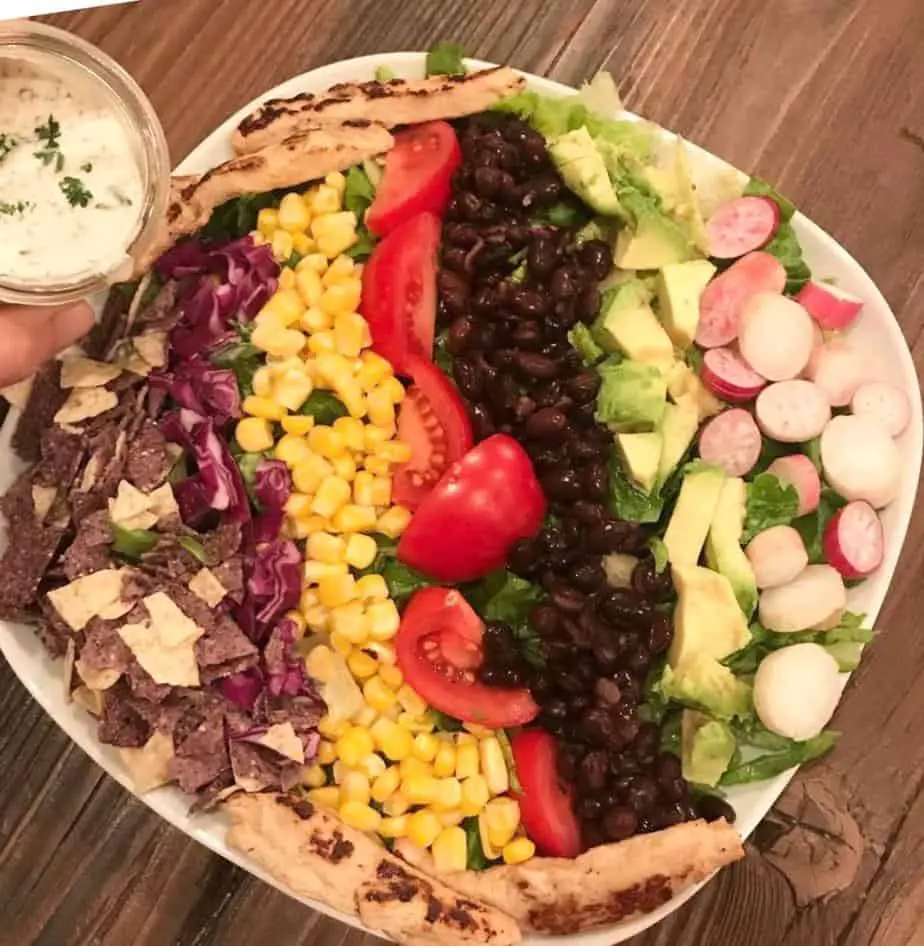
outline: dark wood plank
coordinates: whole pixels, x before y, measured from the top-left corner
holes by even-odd
[[[143,0],[139,4],[66,14],[52,19],[99,44],[125,64],[147,90],[163,119],[176,161],[240,104],[290,75],[341,58],[387,50],[421,48],[440,38],[458,39],[471,53],[577,84],[603,65],[614,73],[628,105],[742,166],[775,181],[867,267],[896,310],[919,367],[924,359],[924,282],[919,275],[924,243],[924,102],[917,93],[924,79],[918,41],[924,33],[924,8],[918,0],[783,0],[773,5],[757,0],[579,0],[558,3],[418,0],[407,5],[369,0]],[[758,832],[744,862],[725,872],[671,919],[633,942],[641,946],[694,943],[712,946],[835,946],[920,946],[924,883],[922,859],[924,754],[916,683],[924,668],[924,639],[918,631],[919,577],[924,569],[924,516],[918,513],[880,625],[885,629],[852,682],[835,722],[845,735],[833,756],[799,777]],[[302,907],[230,866],[161,822],[96,769],[32,701],[4,664],[0,667],[0,903],[4,904],[0,944],[187,946],[375,942]]]

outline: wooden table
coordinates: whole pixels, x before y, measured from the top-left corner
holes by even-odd
[[[772,180],[860,260],[890,299],[920,365],[924,319],[924,116],[921,0],[525,0],[512,4],[484,0],[143,0],[135,4],[57,16],[53,21],[104,47],[137,77],[161,114],[175,161],[239,105],[291,75],[334,60],[384,50],[420,49],[443,37],[458,40],[473,54],[575,84],[604,66],[612,71],[629,106],[747,169]],[[917,677],[924,669],[919,576],[924,572],[924,515],[917,516],[880,624],[885,630],[865,659],[835,720],[845,734],[833,755],[798,778],[748,847],[748,857],[636,944],[724,946],[910,946],[924,943],[924,733]],[[100,772],[33,702],[5,664],[0,663],[0,943],[21,946],[243,946],[360,943],[365,936],[315,914],[225,862],[165,824]]]

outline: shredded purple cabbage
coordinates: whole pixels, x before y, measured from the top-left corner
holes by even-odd
[[[223,427],[229,420],[241,417],[241,400],[236,378],[233,371],[227,368],[217,368],[197,354],[188,360],[177,362],[173,372],[161,372],[150,377],[150,383],[167,391],[176,403],[181,407],[212,418],[218,426]]]
[[[310,692],[303,659],[293,650],[297,637],[295,623],[288,619],[278,623],[271,633],[264,650],[264,663],[267,675],[267,688],[272,696],[294,696]]]
[[[265,508],[283,509],[292,491],[292,480],[287,467],[281,460],[274,459],[263,461],[256,470],[254,485],[254,493],[261,506]]]
[[[264,688],[264,676],[261,670],[256,667],[243,672],[235,674],[222,680],[219,685],[224,696],[245,711],[250,712],[255,705]]]
[[[293,541],[275,539],[260,546],[256,551],[253,568],[247,583],[247,590],[255,605],[255,619],[258,633],[262,636],[278,622],[283,614],[298,604],[301,592],[302,555]]]

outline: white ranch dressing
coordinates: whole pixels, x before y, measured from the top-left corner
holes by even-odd
[[[41,63],[3,58],[0,52],[0,282],[55,286],[110,272],[126,259],[126,251],[137,234],[145,195],[136,151],[118,105],[102,86]]]

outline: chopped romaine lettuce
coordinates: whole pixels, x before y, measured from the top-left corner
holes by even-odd
[[[847,501],[834,490],[826,487],[822,489],[818,507],[815,511],[795,519],[792,523],[802,537],[809,557],[810,564],[819,564],[825,562],[823,539],[825,529],[829,521],[839,509],[846,505]]]
[[[386,82],[396,78],[394,71],[389,66],[381,65],[376,68],[374,74],[375,81]]]
[[[569,340],[574,348],[579,351],[586,366],[594,366],[604,358],[606,353],[598,344],[594,338],[589,327],[582,323],[577,323],[568,334]]]
[[[304,415],[313,416],[318,425],[330,425],[337,419],[347,415],[348,411],[341,401],[331,392],[315,390],[303,404],[298,413]]]
[[[741,538],[741,544],[746,544],[759,533],[774,526],[790,524],[795,518],[798,510],[799,498],[798,493],[792,485],[783,482],[772,473],[759,473],[748,486],[747,510],[744,531]]]
[[[744,196],[759,196],[771,198],[779,207],[781,220],[786,223],[792,218],[796,209],[794,204],[778,192],[772,185],[757,177],[752,177],[744,189]]]
[[[723,775],[719,784],[725,787],[760,781],[774,777],[798,765],[802,765],[823,755],[833,747],[839,736],[837,732],[826,730],[817,736],[804,742],[787,741],[788,745],[783,749],[754,757],[734,764]]]
[[[465,75],[466,69],[463,61],[465,54],[460,44],[445,41],[436,44],[427,51],[425,70],[427,76],[440,75]]]

